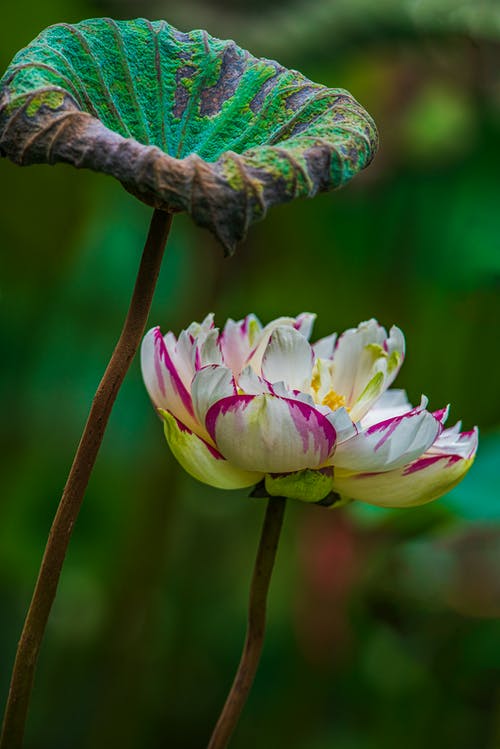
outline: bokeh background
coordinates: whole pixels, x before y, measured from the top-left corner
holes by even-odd
[[[175,331],[213,310],[219,322],[255,311],[264,322],[282,314],[316,311],[318,337],[374,316],[387,325],[398,323],[407,336],[408,356],[397,383],[415,400],[425,391],[435,409],[451,401],[451,420],[481,427],[481,444],[476,464],[464,482],[438,503],[407,511],[382,511],[358,504],[336,511],[290,503],[271,592],[267,641],[257,681],[232,745],[236,749],[421,749],[497,749],[500,745],[500,405],[499,401],[500,167],[500,11],[493,2],[326,0],[232,0],[150,0],[28,0],[3,6],[0,28],[0,69],[47,24],[98,16],[164,18],[184,29],[204,27],[329,85],[347,87],[375,117],[381,132],[381,149],[371,168],[340,192],[272,210],[264,222],[255,225],[234,259],[226,260],[212,237],[182,217],[176,218],[150,320]],[[261,501],[204,487],[182,473],[169,455],[135,362],[119,396],[73,539],[38,670],[26,742],[27,749],[199,749],[205,745],[234,673],[244,636],[247,592],[263,511]],[[5,699],[14,652],[53,514],[96,386],[120,329],[147,228],[149,211],[109,178],[62,166],[21,169],[0,161],[0,296],[1,386],[0,519],[0,702]]]

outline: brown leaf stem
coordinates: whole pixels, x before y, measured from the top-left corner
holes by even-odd
[[[0,741],[0,749],[20,749],[22,745],[29,703],[38,656],[71,536],[98,453],[112,408],[123,380],[140,343],[146,324],[172,219],[172,215],[155,209],[151,222],[127,316],[120,336],[105,372],[97,388],[88,417],[50,532],[33,595],[20,639],[15,660]]]
[[[271,497],[268,503],[251,584],[246,637],[242,654],[232,686],[207,748],[210,749],[225,749],[237,724],[251,688],[258,667],[264,639],[265,629],[267,597],[279,539],[282,526],[286,500],[281,497]]]

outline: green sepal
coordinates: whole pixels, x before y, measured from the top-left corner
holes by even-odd
[[[279,496],[311,503],[319,502],[327,497],[332,490],[333,484],[333,469],[329,468],[315,470],[306,469],[291,473],[281,474],[266,474],[265,479],[265,488],[269,496]]]

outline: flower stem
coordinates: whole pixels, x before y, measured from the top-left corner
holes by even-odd
[[[254,680],[259,662],[263,644],[265,629],[267,597],[279,539],[282,526],[286,500],[281,497],[271,497],[268,502],[253,574],[250,591],[248,619],[246,637],[242,654],[232,686],[209,743],[207,749],[225,749],[237,724]]]
[[[0,741],[0,749],[20,749],[22,745],[29,703],[38,656],[71,536],[96,459],[113,405],[121,385],[142,338],[147,320],[172,220],[172,214],[154,210],[127,316],[121,333],[108,365],[96,391],[90,410],[49,535],[35,588],[19,642],[13,670]]]

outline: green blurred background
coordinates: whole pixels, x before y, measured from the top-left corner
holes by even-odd
[[[289,506],[271,594],[267,640],[260,671],[232,747],[242,749],[421,749],[498,749],[500,745],[500,502],[497,473],[500,462],[499,343],[500,227],[500,9],[490,2],[311,0],[307,3],[182,0],[182,4],[112,0],[30,0],[2,7],[0,69],[46,25],[101,15],[162,17],[184,29],[202,27],[298,69],[318,82],[348,88],[376,118],[382,145],[374,164],[343,191],[272,210],[230,261],[212,239],[181,216],[175,220],[150,320],[175,331],[213,310],[219,323],[254,310],[264,323],[278,315],[317,311],[316,337],[374,316],[387,325],[398,323],[406,333],[408,354],[397,384],[415,400],[426,392],[433,408],[452,402],[451,423],[463,417],[465,429],[478,423],[482,438],[476,464],[462,484],[438,503],[407,511],[386,512],[357,504],[336,512],[295,504]],[[261,501],[204,487],[182,473],[169,455],[135,361],[118,398],[73,539],[40,660],[28,728],[26,749],[199,749],[205,745],[234,673],[244,636],[247,592],[263,511]],[[151,212],[109,178],[63,166],[22,169],[0,161],[0,340],[2,344],[0,490],[0,701],[4,702],[17,641],[54,511],[96,386],[117,337],[128,302]]]

